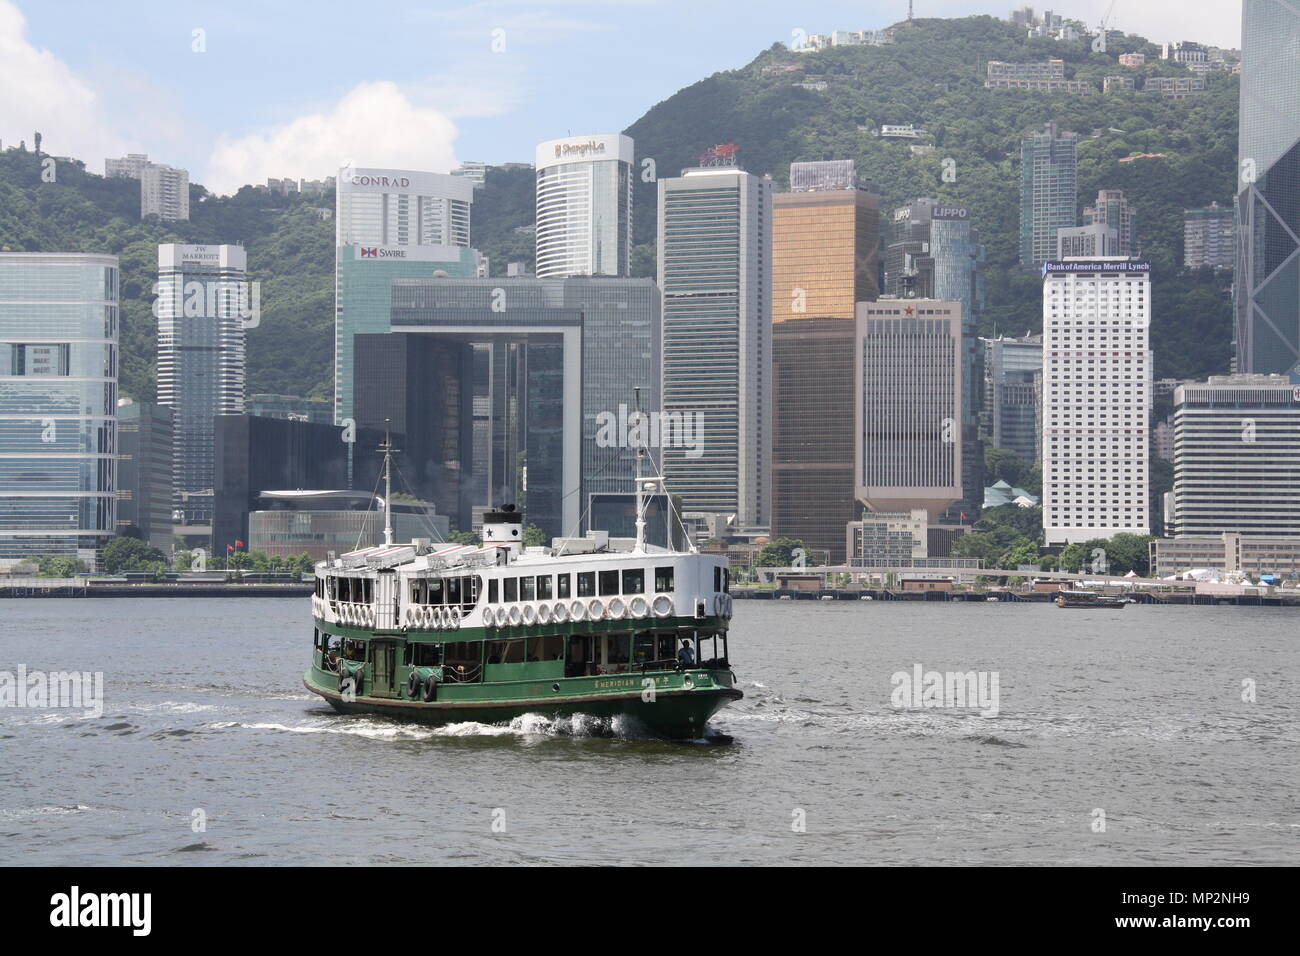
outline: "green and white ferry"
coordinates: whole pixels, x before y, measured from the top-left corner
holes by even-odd
[[[303,683],[341,712],[374,714],[429,723],[502,723],[530,713],[556,719],[586,715],[608,726],[630,717],[634,727],[667,738],[702,738],[708,720],[720,707],[743,696],[728,660],[728,630],[732,609],[726,558],[646,544],[643,489],[662,488],[662,478],[637,478],[636,539],[620,542],[599,531],[578,539],[556,539],[554,547],[522,547],[523,515],[509,504],[484,514],[481,545],[435,545],[426,540],[394,545],[390,518],[385,508],[385,543],[317,564],[313,601],[314,653]],[[391,451],[385,449],[385,474],[389,473]]]

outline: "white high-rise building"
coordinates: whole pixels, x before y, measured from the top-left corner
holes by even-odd
[[[340,424],[352,415],[354,338],[356,334],[390,332],[391,281],[398,278],[471,277],[478,274],[482,259],[469,246],[474,183],[464,176],[410,170],[346,167],[340,169],[336,187],[335,418]]]
[[[190,217],[189,188],[188,171],[160,164],[149,163],[140,170],[141,196],[141,218],[156,214],[162,221],[188,221]]]
[[[1046,544],[1080,543],[1124,533],[1149,534],[1149,482],[1148,439],[1152,384],[1148,333],[1151,313],[1149,263],[1129,259],[1081,258],[1044,263],[1043,299],[1042,498]]]
[[[105,158],[105,176],[111,178],[130,178],[139,180],[144,168],[151,165],[147,154],[128,154],[124,157],[115,159],[111,158]]]
[[[565,138],[541,143],[536,149],[536,275],[540,278],[562,278],[576,276],[629,276],[632,239],[633,164],[634,148],[632,139],[619,133]]]
[[[663,450],[664,471],[673,493],[681,495],[686,511],[733,515],[741,528],[767,526],[771,521],[772,375],[772,328],[771,323],[773,186],[769,177],[750,174],[734,165],[734,153],[715,148],[701,158],[702,167],[685,170],[680,177],[659,179],[658,217],[659,285],[663,295],[663,407],[666,418],[688,429],[696,442],[666,444]]]
[[[337,245],[370,244],[393,247],[434,245],[468,247],[470,243],[470,213],[473,200],[473,183],[462,176],[407,170],[346,167],[340,170],[337,182]]]
[[[194,535],[211,523],[215,478],[215,415],[243,413],[246,363],[245,326],[255,302],[245,281],[247,255],[241,245],[159,245],[157,295],[158,335],[157,404],[170,407],[173,415],[172,491],[175,523]]]

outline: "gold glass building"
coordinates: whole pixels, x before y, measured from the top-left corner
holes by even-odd
[[[845,556],[845,526],[861,511],[854,494],[854,352],[856,303],[878,298],[879,197],[856,180],[851,162],[792,163],[791,181],[796,191],[775,195],[773,215],[773,344],[774,393],[772,535],[803,540],[808,563],[841,562]]]

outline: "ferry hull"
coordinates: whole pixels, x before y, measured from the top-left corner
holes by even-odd
[[[472,721],[487,724],[502,724],[530,713],[552,719],[581,715],[599,720],[630,719],[636,727],[658,736],[671,739],[695,739],[703,736],[707,722],[721,707],[744,696],[735,688],[722,686],[657,691],[652,700],[643,699],[642,693],[573,695],[561,698],[505,700],[450,700],[425,703],[407,699],[358,696],[350,701],[344,699],[337,690],[315,683],[310,671],[304,678],[304,687],[322,697],[338,712],[348,714],[367,714],[433,725],[440,725]]]

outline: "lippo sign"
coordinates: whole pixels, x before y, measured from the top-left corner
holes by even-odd
[[[1058,261],[1048,261],[1043,263],[1043,275],[1056,274],[1080,274],[1130,272],[1149,273],[1151,269],[1150,263],[1144,261],[1120,260]]]

